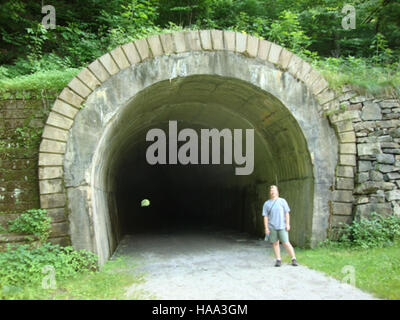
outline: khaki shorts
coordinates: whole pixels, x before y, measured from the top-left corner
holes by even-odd
[[[289,237],[288,233],[285,229],[277,230],[270,228],[269,231],[270,229],[269,239],[271,243],[275,242],[279,240],[282,243],[289,242]]]

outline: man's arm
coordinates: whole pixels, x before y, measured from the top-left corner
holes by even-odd
[[[268,221],[268,216],[264,216],[264,220],[265,232],[267,234],[269,234]]]
[[[286,230],[289,231],[290,229],[290,216],[289,212],[286,212],[285,216],[286,226]]]

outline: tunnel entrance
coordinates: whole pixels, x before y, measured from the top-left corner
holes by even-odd
[[[85,101],[85,105],[76,115],[68,133],[63,171],[70,225],[71,241],[74,247],[90,250],[98,254],[100,263],[104,263],[114,251],[124,234],[151,232],[164,229],[195,228],[210,226],[233,229],[259,236],[263,235],[262,205],[267,198],[269,185],[278,184],[280,195],[288,201],[292,212],[290,238],[293,245],[302,246],[324,239],[329,216],[329,205],[338,149],[336,136],[326,117],[321,117],[318,103],[307,85],[268,62],[228,51],[195,51],[159,56],[128,67],[116,73],[92,92]],[[150,165],[146,159],[146,150],[153,142],[146,141],[147,132],[155,128],[168,132],[170,121],[176,121],[178,131],[191,128],[200,138],[202,129],[254,131],[254,159],[251,174],[237,175],[235,170],[244,166],[234,163],[228,164],[220,158],[220,164],[179,164]],[[146,198],[151,201],[150,207],[140,207],[140,201]],[[242,154],[246,154],[247,142],[243,133]],[[220,155],[224,154],[225,145],[220,138]],[[55,194],[51,199],[59,201]],[[50,154],[47,159],[54,161]]]
[[[263,235],[263,223],[261,212],[263,202],[268,199],[268,185],[275,184],[279,185],[281,196],[287,199],[293,212],[291,241],[296,245],[304,245],[310,233],[313,198],[313,173],[311,159],[304,136],[297,122],[284,105],[275,97],[241,80],[217,76],[196,75],[183,78],[159,82],[138,93],[122,112],[119,122],[108,135],[111,139],[107,145],[104,176],[99,180],[114,191],[108,195],[109,211],[114,243],[118,243],[124,234],[148,232],[171,232],[181,229],[192,230],[206,227],[227,228],[259,236]],[[220,164],[213,164],[211,151],[209,164],[149,164],[146,158],[146,150],[152,142],[146,141],[146,133],[153,128],[159,128],[167,133],[170,120],[176,121],[178,129],[192,128],[201,138],[201,129],[216,129],[220,132],[224,129],[243,129],[243,154],[250,150],[244,137],[246,129],[254,129],[254,167],[252,173],[247,175],[235,175],[236,164],[223,164],[224,138],[220,140]],[[150,207],[140,207],[141,199],[150,199]],[[179,148],[187,141],[178,141]],[[208,150],[213,151],[210,143]]]

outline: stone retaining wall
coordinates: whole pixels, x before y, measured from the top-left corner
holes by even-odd
[[[349,223],[355,218],[367,217],[372,211],[383,215],[400,214],[400,119],[400,107],[399,100],[394,97],[374,97],[368,94],[364,96],[358,94],[348,87],[339,98],[343,112],[336,113],[329,116],[330,121],[337,130],[340,142],[340,155],[336,175],[336,202],[332,207],[330,223],[331,231],[341,223]]]
[[[38,158],[41,132],[57,93],[45,91],[41,92],[22,92],[11,94],[6,98],[0,99],[0,226],[7,229],[8,221],[16,218],[18,214],[26,210],[40,207],[38,171]],[[50,236],[52,242],[63,244],[69,243],[68,234],[68,224],[64,213],[48,210],[48,214],[52,219],[52,232]],[[6,243],[25,242],[25,236],[21,234],[5,234],[0,232],[0,248],[4,247]]]

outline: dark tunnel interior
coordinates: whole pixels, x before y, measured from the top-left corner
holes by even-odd
[[[95,182],[99,190],[109,190],[99,194],[98,199],[108,207],[107,215],[111,226],[109,236],[112,252],[125,234],[149,232],[169,232],[207,228],[232,229],[259,237],[263,235],[263,218],[261,214],[263,202],[268,199],[268,187],[272,184],[278,184],[281,196],[286,198],[295,214],[291,221],[292,244],[303,245],[311,234],[313,195],[313,168],[306,141],[298,124],[285,106],[275,97],[244,81],[216,76],[199,75],[157,83],[138,93],[123,110],[107,134],[107,150],[99,165]],[[245,165],[236,163],[234,155],[230,164],[223,160],[225,144],[220,140],[220,164],[211,163],[213,150],[209,140],[209,164],[162,164],[150,165],[146,158],[146,152],[153,141],[146,141],[147,131],[157,127],[165,132],[168,140],[169,121],[176,121],[178,132],[186,128],[194,129],[200,142],[202,129],[242,130],[242,156],[250,151],[246,139],[248,129],[254,130],[253,169],[250,174],[238,175],[236,169]],[[142,199],[149,199],[150,206],[141,207]],[[187,141],[178,141],[178,149]],[[233,139],[233,154],[236,143]]]

